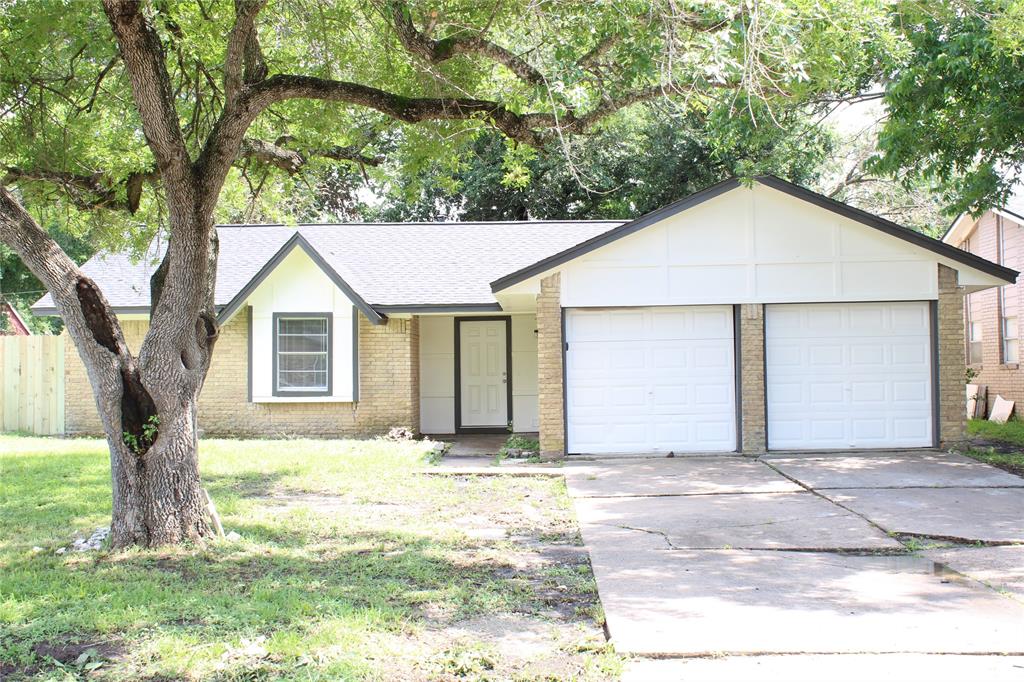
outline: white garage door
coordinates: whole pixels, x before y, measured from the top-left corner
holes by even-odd
[[[905,302],[901,303],[795,304],[766,306],[766,361],[768,444],[770,449],[812,449],[925,447],[933,445],[932,370],[932,348],[928,302]]]
[[[570,453],[609,454],[727,451],[736,450],[733,319],[731,306],[671,307],[604,309],[569,309],[566,319],[567,448]]]

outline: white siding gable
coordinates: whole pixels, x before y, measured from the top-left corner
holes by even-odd
[[[752,190],[741,186],[562,265],[562,304],[567,307],[680,305],[685,304],[913,300],[937,298],[936,264],[942,262],[960,270],[962,284],[985,275],[881,231],[766,186],[757,184]]]
[[[252,308],[252,386],[253,402],[351,402],[353,398],[353,303],[312,260],[301,248],[294,248],[251,294],[247,302]],[[273,313],[331,313],[333,317],[331,365],[332,381],[332,395],[321,397],[273,397]]]

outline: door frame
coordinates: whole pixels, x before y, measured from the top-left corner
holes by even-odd
[[[454,421],[456,433],[508,433],[513,420],[512,326],[510,315],[496,315],[492,316],[454,316]],[[503,321],[505,325],[506,357],[506,370],[507,374],[506,389],[506,407],[507,415],[505,426],[486,426],[478,427],[462,425],[461,404],[461,323],[474,321],[478,322],[493,321]]]

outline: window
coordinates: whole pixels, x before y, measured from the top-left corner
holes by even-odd
[[[973,320],[973,314],[971,302],[972,297],[969,295],[965,297],[967,324],[967,364],[982,364],[982,327],[980,321]]]
[[[310,396],[331,394],[331,315],[326,313],[313,314],[274,314],[274,395]]]
[[[1001,323],[1000,330],[1002,342],[1001,351],[1003,364],[1016,364],[1019,360],[1018,329],[1016,314],[1010,314],[1007,309],[1006,298],[1006,287],[1000,287],[998,291],[998,299]]]

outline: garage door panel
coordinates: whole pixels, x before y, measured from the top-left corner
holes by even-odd
[[[568,450],[575,453],[635,453],[705,451],[730,451],[736,448],[733,321],[731,306],[639,308],[630,310],[576,309],[567,311],[567,394]]]
[[[809,449],[923,447],[932,445],[932,356],[930,315],[927,302],[782,305],[766,305],[766,370],[769,449]]]

